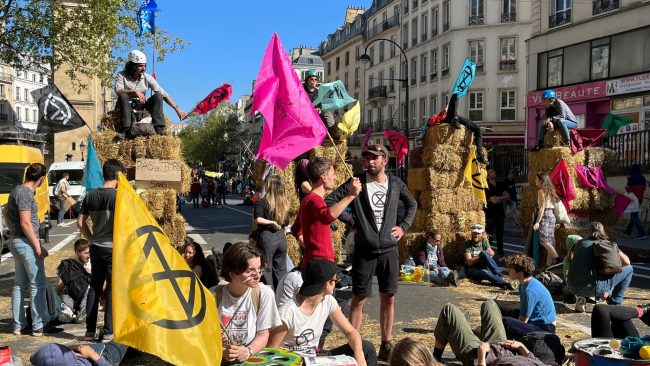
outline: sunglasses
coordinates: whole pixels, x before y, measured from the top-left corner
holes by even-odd
[[[328,281],[332,282],[333,281],[334,283],[338,283],[342,280],[337,276],[336,275],[334,279],[331,279]]]

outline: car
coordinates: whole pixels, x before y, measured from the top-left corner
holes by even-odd
[[[68,193],[74,200],[75,204],[71,206],[72,214],[76,216],[80,212],[80,207],[86,192],[83,178],[85,165],[85,161],[66,161],[64,162],[56,162],[51,164],[48,170],[48,179],[49,183],[48,190],[52,215],[58,215],[58,208],[56,207],[58,199],[54,193],[57,184],[66,172],[69,174],[69,188]]]

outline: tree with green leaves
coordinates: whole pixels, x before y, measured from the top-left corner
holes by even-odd
[[[219,162],[225,160],[228,155],[238,154],[243,144],[241,129],[241,124],[237,117],[236,110],[236,106],[230,103],[223,103],[206,115],[200,115],[192,114],[183,122],[188,124],[178,135],[181,140],[182,151],[186,160],[195,163],[201,162],[206,166],[217,166]]]
[[[140,5],[139,0],[0,0],[0,24],[4,25],[0,35],[0,59],[18,69],[23,69],[49,64],[52,71],[63,70],[77,88],[84,86],[81,80],[85,77],[97,77],[109,85],[117,68],[124,64],[127,53],[134,48],[143,49],[146,44],[153,44],[153,35],[149,34],[138,37],[137,11]],[[163,61],[168,53],[183,49],[187,44],[179,38],[166,32],[162,28],[156,27],[156,60]]]

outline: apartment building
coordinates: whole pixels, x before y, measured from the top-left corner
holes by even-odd
[[[15,126],[21,128],[28,130],[36,131],[38,124],[39,115],[38,100],[40,94],[39,90],[48,84],[50,73],[49,65],[44,65],[40,67],[33,67],[23,70],[15,69],[13,83],[14,93],[13,118]]]
[[[13,76],[13,70],[11,66],[0,62],[0,126],[13,126]]]
[[[599,128],[608,113],[623,114],[631,119],[632,123],[619,131],[619,135],[625,135],[620,143],[633,147],[622,152],[629,157],[635,156],[634,161],[647,164],[650,129],[650,27],[648,21],[650,17],[650,0],[597,0],[577,2],[570,0],[551,1],[543,0],[533,3],[533,22],[531,38],[527,41],[528,75],[527,116],[527,146],[532,146],[536,143],[538,131],[537,121],[544,113],[540,95],[543,90],[549,88],[555,90],[560,98],[566,102],[579,119],[579,127]]]

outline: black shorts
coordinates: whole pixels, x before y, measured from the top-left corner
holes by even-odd
[[[353,294],[365,296],[370,296],[372,293],[372,278],[376,275],[378,279],[379,292],[394,294],[397,292],[399,272],[399,259],[397,247],[393,250],[380,254],[369,254],[356,251],[353,256],[352,275],[353,284],[352,289]]]

